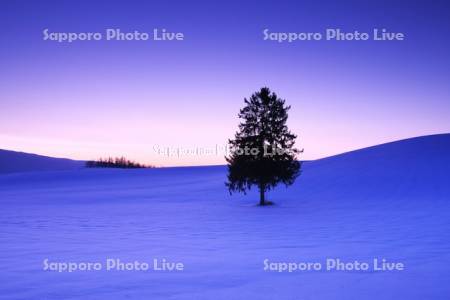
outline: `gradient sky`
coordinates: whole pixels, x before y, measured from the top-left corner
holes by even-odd
[[[268,86],[292,106],[288,126],[299,136],[297,145],[305,150],[302,159],[314,159],[384,142],[420,135],[450,132],[450,4],[446,1],[378,1],[371,1],[235,1],[208,2],[168,1],[2,1],[0,12],[0,148],[78,159],[94,159],[99,157],[124,155],[132,159],[161,166],[223,164],[223,152],[200,155],[190,154],[170,156],[157,154],[154,147],[186,150],[199,149],[213,150],[224,145],[237,129],[237,115],[244,99],[263,86]],[[374,41],[305,41],[288,44],[264,41],[262,31],[265,27],[274,32],[322,32],[327,28],[340,28],[345,31],[371,31],[376,27],[406,34],[405,41],[378,42]],[[63,43],[44,41],[42,31],[46,28],[53,32],[103,32],[107,28],[119,28],[123,31],[151,32],[155,27],[184,33],[186,40],[179,42],[133,41],[98,41]]]

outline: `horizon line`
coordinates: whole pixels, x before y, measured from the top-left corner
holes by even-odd
[[[416,136],[394,140],[373,145],[342,152],[335,154],[314,159],[310,159],[300,160],[298,161],[305,162],[316,161],[346,154],[361,150],[394,143],[403,141],[429,137],[433,136],[444,135],[450,135],[450,132],[445,132],[441,133],[438,133]],[[50,155],[36,153],[32,152],[27,152],[23,150],[19,150],[9,149],[0,148],[0,151],[7,151],[32,155],[40,156],[49,158],[70,160],[80,162],[86,162],[94,159],[75,159],[68,157],[48,156]],[[226,166],[226,162],[225,164],[216,164],[194,165],[160,165],[160,166],[149,164],[145,164],[155,168],[169,168],[192,167],[211,167]],[[139,160],[135,162],[140,163]],[[127,158],[124,154],[123,157]],[[108,155],[104,157],[109,157]]]

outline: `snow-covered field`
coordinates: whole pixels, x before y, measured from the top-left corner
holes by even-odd
[[[230,196],[224,186],[226,171],[224,166],[135,170],[91,169],[0,174],[0,299],[450,299],[450,152],[450,134],[423,137],[386,144],[320,160],[305,163],[302,175],[293,186],[287,189],[281,186],[267,197],[277,205],[258,208],[257,192]],[[371,262],[375,259],[404,263],[404,271],[345,271],[331,270],[283,272],[264,270],[264,262],[319,262],[325,267],[326,259],[336,259],[346,262]],[[148,262],[153,268],[153,259],[184,264],[184,271],[107,271],[105,261],[117,258],[124,262]],[[44,269],[45,258],[50,262],[101,262],[103,269],[96,271],[58,272]]]

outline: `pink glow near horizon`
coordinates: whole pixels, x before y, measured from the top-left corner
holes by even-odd
[[[127,92],[128,85],[125,81],[122,86],[116,87],[98,85],[94,87],[81,89],[67,93],[64,87],[42,88],[38,97],[33,89],[8,94],[9,100],[17,104],[6,107],[1,112],[0,148],[35,153],[44,155],[86,160],[110,156],[123,156],[144,163],[160,166],[225,164],[223,151],[215,152],[216,147],[225,147],[228,138],[232,137],[237,128],[237,112],[243,103],[243,99],[251,94],[252,90],[237,86],[231,95],[217,95],[213,90],[198,92],[194,90],[150,90],[145,86],[134,86]],[[305,93],[305,86],[295,89],[278,82],[273,89],[292,106],[288,123],[291,130],[299,136],[297,146],[306,150],[300,159],[315,159],[381,143],[415,136],[446,132],[449,127],[447,119],[423,108],[405,107],[393,89],[386,90],[380,89],[362,101],[357,100],[365,94],[361,91],[370,87],[355,87],[350,85],[334,86],[328,91],[313,88]],[[202,155],[191,154],[166,156],[156,152],[154,147],[187,150],[213,151],[213,153]],[[380,108],[375,100],[379,97],[392,98],[392,104]],[[170,99],[184,99],[175,103]],[[39,110],[41,104],[46,110]]]
[[[0,53],[0,148],[82,160],[123,155],[136,161],[162,166],[224,164],[223,154],[213,155],[170,157],[159,155],[153,150],[154,146],[190,149],[209,149],[224,145],[233,136],[238,124],[237,114],[243,103],[243,99],[264,86],[268,86],[291,105],[288,126],[298,137],[297,147],[306,149],[301,159],[315,159],[385,142],[416,136],[450,132],[449,39],[450,30],[447,3],[392,3],[388,6],[378,1],[367,3],[343,2],[336,6],[336,1],[278,3],[230,1],[209,3],[138,2],[131,5],[125,2],[66,1],[25,3],[10,1],[0,12],[2,44]],[[42,34],[44,27],[56,32],[98,32],[110,27],[147,32],[159,27],[184,33],[187,39],[175,42],[135,41],[82,41],[70,43],[44,41]],[[322,31],[331,26],[348,31],[370,31],[381,26],[389,31],[406,33],[405,41],[303,41],[284,43],[263,40],[262,29],[267,28],[274,32],[309,32]],[[234,19],[230,22],[230,11]]]
[[[393,61],[380,66],[385,57],[372,61],[379,56],[359,57],[345,51],[331,56],[328,50],[306,52],[299,49],[267,48],[256,55],[250,52],[234,52],[234,56],[217,50],[199,47],[194,51],[184,44],[168,50],[163,48],[154,53],[147,47],[144,51],[134,44],[121,44],[122,49],[94,44],[63,47],[45,44],[42,56],[34,56],[29,52],[23,53],[13,61],[7,61],[0,78],[3,85],[0,91],[0,148],[83,160],[122,155],[139,162],[161,166],[225,164],[224,154],[171,156],[158,155],[154,150],[154,146],[188,149],[213,149],[217,146],[225,146],[228,139],[234,136],[238,123],[237,115],[244,99],[263,86],[268,86],[292,106],[288,122],[291,131],[298,135],[297,147],[306,149],[300,159],[315,159],[381,143],[421,135],[450,132],[449,103],[450,94],[447,87],[446,74],[439,60],[429,64],[407,69],[412,61],[403,55],[396,56],[396,63],[404,68],[393,66]]]

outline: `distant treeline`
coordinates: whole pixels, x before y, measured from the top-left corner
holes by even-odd
[[[114,158],[110,157],[105,159],[100,158],[100,159],[93,161],[95,160],[87,161],[86,163],[86,167],[91,168],[152,168],[153,166],[141,164],[127,159],[124,157],[118,157]]]

